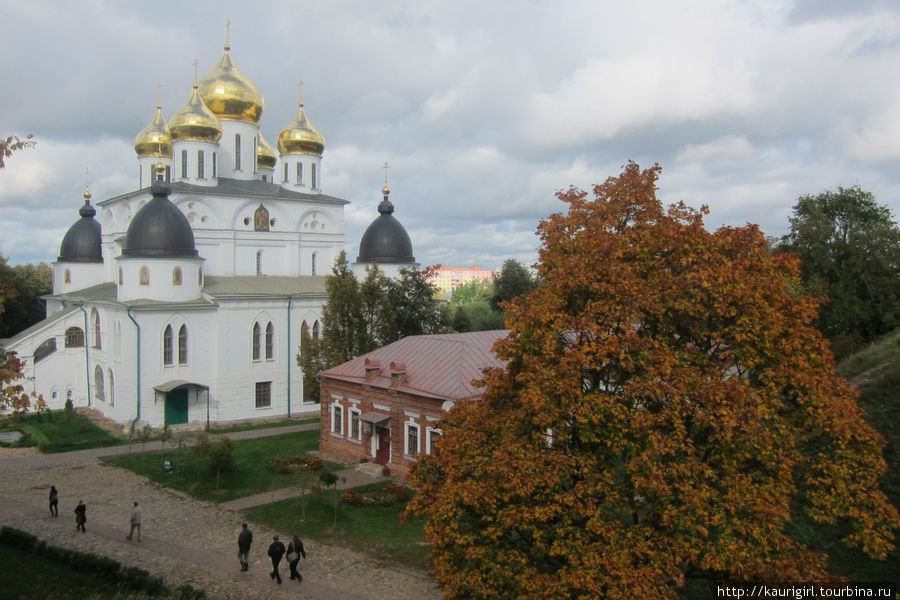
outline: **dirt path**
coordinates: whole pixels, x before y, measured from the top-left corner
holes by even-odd
[[[242,519],[241,513],[167,489],[125,470],[97,463],[98,456],[123,451],[121,447],[43,456],[32,451],[0,450],[0,524],[31,532],[51,544],[107,556],[128,565],[142,568],[176,586],[186,583],[206,591],[210,599],[279,598],[301,598],[313,600],[356,600],[389,598],[401,600],[437,600],[441,595],[432,578],[421,572],[396,565],[385,566],[372,558],[337,546],[305,541],[309,558],[299,564],[305,580],[299,584],[287,578],[287,565],[282,561],[281,572],[285,583],[279,587],[267,576],[272,567],[265,553],[274,532],[262,525],[249,523],[254,533],[250,572],[241,573],[236,556],[236,541]],[[125,540],[132,501],[139,500],[143,508],[143,534],[141,543]],[[73,510],[79,499],[87,504],[87,534],[75,532]],[[51,517],[46,503],[50,485],[56,485],[60,493],[59,518]],[[258,432],[241,432],[248,437],[257,437]],[[294,532],[278,532],[283,538]],[[283,427],[272,434],[284,433]]]

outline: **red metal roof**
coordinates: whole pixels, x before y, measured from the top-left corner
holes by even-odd
[[[380,362],[378,374],[368,385],[450,400],[462,400],[480,397],[484,389],[473,386],[473,381],[481,379],[485,368],[504,367],[505,363],[496,357],[492,350],[494,342],[509,335],[508,329],[476,332],[410,336],[319,373],[321,377],[353,382],[361,384],[366,383],[366,358]],[[392,386],[391,363],[405,363],[405,382]]]

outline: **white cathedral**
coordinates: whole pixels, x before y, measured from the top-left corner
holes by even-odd
[[[302,330],[318,337],[327,273],[344,245],[344,207],[348,201],[322,193],[322,157],[326,142],[304,114],[302,99],[295,119],[277,136],[278,155],[258,129],[265,101],[257,87],[236,69],[226,43],[224,56],[209,74],[194,84],[186,105],[166,123],[159,104],[154,120],[135,137],[140,189],[91,205],[87,189],[78,219],[65,234],[53,270],[53,292],[46,298],[48,318],[0,344],[25,359],[28,387],[43,397],[51,409],[61,409],[69,399],[77,407],[89,406],[126,426],[218,423],[319,413],[318,399],[304,393],[302,372],[296,360]],[[390,275],[403,267],[417,267],[408,234],[394,217],[386,184],[379,214],[364,234],[354,269],[358,273],[373,263]]]

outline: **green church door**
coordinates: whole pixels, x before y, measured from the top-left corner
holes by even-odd
[[[167,392],[165,402],[165,422],[168,426],[180,424],[188,422],[188,392],[187,388],[181,388]]]

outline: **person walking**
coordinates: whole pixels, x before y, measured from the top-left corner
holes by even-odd
[[[279,585],[283,583],[279,572],[279,564],[285,552],[285,547],[283,543],[279,541],[279,537],[276,533],[273,537],[273,541],[268,548],[268,555],[271,559],[273,567],[273,570],[270,574],[270,578],[275,579]]]
[[[239,551],[238,556],[241,566],[241,571],[248,571],[249,563],[249,553],[252,542],[252,532],[248,528],[247,523],[243,523],[241,532],[239,533],[238,542]]]
[[[141,510],[138,501],[135,501],[130,516],[130,530],[126,539],[130,541],[132,540],[135,530],[137,530],[137,541],[141,542]]]
[[[58,492],[55,486],[51,485],[49,496],[49,509],[52,516],[58,517]]]
[[[289,563],[290,573],[290,579],[298,582],[302,581],[302,576],[297,569],[297,568],[301,555],[305,560],[306,554],[302,541],[295,534],[292,539],[287,548],[287,559]]]
[[[76,522],[76,531],[86,532],[85,526],[86,520],[86,506],[83,501],[84,500],[79,500],[78,504],[74,510]]]

